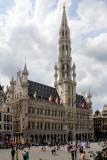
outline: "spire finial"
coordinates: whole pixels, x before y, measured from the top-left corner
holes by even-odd
[[[66,5],[65,1],[63,4],[63,8],[65,9]]]
[[[25,61],[24,70],[25,71],[27,71],[27,68],[26,63]]]

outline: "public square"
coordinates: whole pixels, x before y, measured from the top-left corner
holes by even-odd
[[[66,153],[66,148],[62,146],[61,145],[60,150],[57,151],[56,154],[57,155],[52,155],[51,150],[53,148],[48,148],[50,147],[46,146],[46,151],[44,152],[41,151],[41,146],[37,147],[34,147],[34,146],[30,148],[30,152],[29,153],[30,157],[29,160],[41,160],[39,159],[46,160],[70,160],[71,158],[71,154],[67,152]],[[102,150],[102,147],[97,144],[99,143],[91,143],[90,146],[90,148],[85,148],[84,150],[86,151],[86,155],[88,160],[93,160],[93,158],[89,157],[89,153],[87,152],[91,151],[95,151],[93,152],[97,151]],[[11,149],[0,149],[0,159],[3,160],[11,160]],[[23,150],[19,150],[19,160],[23,160],[22,154]],[[77,156],[77,160],[81,160],[79,152],[78,152]]]

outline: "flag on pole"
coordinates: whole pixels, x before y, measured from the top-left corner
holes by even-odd
[[[36,98],[36,90],[34,93],[34,98]]]
[[[58,104],[58,96],[56,99],[56,103]]]
[[[50,94],[49,101],[50,103],[52,99],[51,95]]]
[[[62,98],[61,100],[60,98],[60,104],[64,103],[63,102]]]
[[[84,108],[84,102],[82,105],[82,108]]]

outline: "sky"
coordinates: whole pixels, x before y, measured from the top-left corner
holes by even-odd
[[[71,53],[73,61],[74,64],[75,62],[76,68],[77,93],[80,94],[84,91],[86,97],[90,88],[91,96],[92,94],[93,112],[98,108],[101,112],[104,104],[107,104],[107,43],[107,0],[0,0],[0,79],[1,85],[7,86],[10,82],[12,74],[16,80],[18,70],[22,71],[26,62],[29,73],[28,79],[37,82],[50,86],[54,86],[54,64],[58,62],[58,48],[59,30],[61,23],[63,7],[63,3],[66,2],[66,11],[71,38],[71,45],[72,49]]]

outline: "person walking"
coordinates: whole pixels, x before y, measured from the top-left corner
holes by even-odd
[[[83,155],[83,146],[81,146],[79,150],[81,156],[82,153]]]
[[[26,160],[29,160],[29,152],[30,151],[26,150]]]
[[[71,151],[71,156],[72,160],[74,160],[74,150],[72,146]]]
[[[15,153],[15,149],[13,148],[11,152],[12,158],[12,160],[14,160]]]
[[[26,150],[22,153],[23,157],[23,160],[26,160]]]
[[[16,147],[16,160],[18,160],[18,147]]]
[[[29,149],[30,151],[30,146],[31,146],[29,142],[28,144]]]
[[[74,151],[75,155],[75,159],[77,159],[77,148],[75,148]]]
[[[81,153],[81,160],[86,160],[86,157],[85,152],[84,150],[82,155]]]

